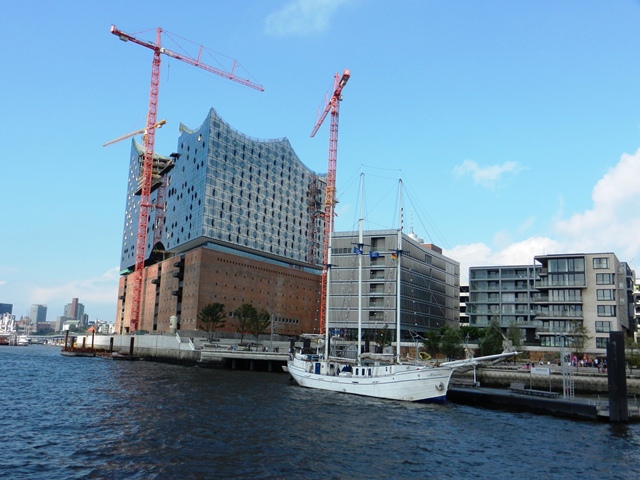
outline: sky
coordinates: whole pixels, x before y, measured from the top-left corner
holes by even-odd
[[[310,135],[335,74],[349,68],[351,75],[340,106],[337,175],[336,231],[356,228],[361,203],[366,207],[365,229],[397,228],[396,183],[404,180],[405,227],[461,263],[461,283],[467,283],[469,266],[532,264],[535,254],[613,252],[640,274],[640,1],[580,0],[517,2],[509,0],[412,1],[370,0],[246,0],[146,1],[112,0],[108,2],[0,0],[3,46],[0,58],[0,146],[2,197],[0,209],[0,303],[10,303],[17,318],[28,315],[31,304],[47,305],[49,321],[62,314],[64,305],[78,297],[90,318],[114,322],[131,138],[104,148],[104,142],[144,127],[148,107],[152,50],[122,41],[110,33],[110,25],[144,40],[154,41],[156,28],[162,27],[164,47],[196,56],[199,44],[207,47],[202,62],[229,71],[237,58],[236,73],[264,86],[263,93],[163,55],[157,116],[168,121],[156,134],[156,151],[166,155],[177,150],[179,124],[198,129],[211,107],[236,130],[259,140],[287,137],[302,162],[318,173],[327,171],[329,119],[312,139]],[[358,201],[358,177],[363,172],[366,201]]]

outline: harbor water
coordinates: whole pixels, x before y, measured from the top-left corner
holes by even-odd
[[[640,479],[640,424],[616,425],[475,408],[453,404],[414,404],[378,400],[304,389],[290,384],[285,373],[218,370],[179,366],[143,361],[116,361],[106,358],[62,357],[59,348],[34,345],[23,347],[0,347],[1,388],[0,478],[5,479],[469,479]]]

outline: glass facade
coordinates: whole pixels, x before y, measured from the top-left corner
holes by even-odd
[[[163,162],[173,161],[173,169],[168,173],[164,200],[165,218],[161,239],[162,246],[168,251],[180,253],[208,242],[256,252],[264,257],[279,258],[294,264],[322,264],[322,250],[324,223],[322,215],[317,215],[324,203],[326,175],[319,175],[309,169],[301,162],[286,138],[273,140],[257,140],[235,131],[211,109],[205,122],[195,131],[181,125],[177,153],[167,157],[157,156]],[[135,262],[135,256],[140,197],[135,195],[138,185],[142,147],[133,141],[121,261],[121,270],[131,269]],[[156,209],[151,208],[146,248],[147,256],[153,247]],[[155,204],[159,189],[152,193],[151,203]]]

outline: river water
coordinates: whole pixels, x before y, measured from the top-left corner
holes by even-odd
[[[62,357],[59,348],[33,345],[26,347],[0,347],[2,382],[0,389],[0,479],[369,479],[640,479],[640,424],[620,425],[574,421],[522,413],[511,413],[451,404],[414,404],[377,400],[304,389],[289,383],[287,374],[204,369],[147,362],[119,362],[110,359]]]

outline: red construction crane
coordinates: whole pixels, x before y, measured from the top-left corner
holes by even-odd
[[[212,67],[201,62],[200,58],[204,47],[200,46],[198,57],[194,58],[184,54],[179,54],[165,48],[161,44],[162,28],[157,29],[155,43],[142,40],[121,31],[112,24],[110,32],[124,41],[129,41],[153,50],[152,70],[147,121],[144,161],[142,168],[142,184],[136,249],[135,266],[132,296],[130,302],[131,308],[129,326],[129,331],[133,333],[138,330],[141,309],[143,274],[146,250],[146,240],[149,216],[151,187],[152,183],[153,163],[157,110],[160,76],[160,55],[163,54],[249,87],[261,91],[265,91],[262,86],[235,75],[236,61],[234,60],[233,69],[229,72]]]
[[[324,109],[318,112],[318,118],[310,137],[314,137],[329,112],[331,113],[328,166],[325,198],[324,223],[324,247],[323,252],[324,263],[321,281],[320,307],[319,311],[320,333],[325,333],[326,325],[327,306],[326,299],[328,294],[327,287],[327,281],[329,265],[329,247],[330,239],[333,228],[334,207],[336,202],[335,191],[337,157],[339,104],[342,99],[342,90],[351,76],[349,70],[345,69],[341,77],[337,72],[334,77],[333,93],[325,98]]]

